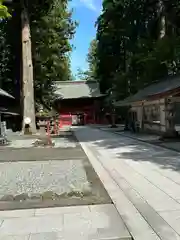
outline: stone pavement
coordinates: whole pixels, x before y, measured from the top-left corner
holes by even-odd
[[[117,125],[117,128],[111,128],[110,125],[106,126],[107,125],[94,125],[96,126],[91,125],[91,127],[100,129],[101,130],[122,135],[128,137],[142,141],[146,141],[149,142],[156,141],[156,143],[159,139],[161,137],[156,134],[142,133],[134,133],[130,131],[124,131],[124,126],[125,128],[124,124],[121,124]]]
[[[134,139],[100,130],[86,127],[82,127],[74,130],[84,150],[88,156],[95,170],[100,178],[113,201],[117,209],[135,240],[180,240],[180,155],[179,153],[143,142],[138,141]]]
[[[58,143],[58,147],[36,147],[32,146],[33,136],[17,136],[12,134],[10,146],[0,146],[0,181],[1,185],[0,190],[0,240],[99,240],[130,240],[132,239],[125,225],[107,193],[83,150],[75,137],[61,133],[61,135],[52,139]]]
[[[21,210],[11,211],[0,211],[0,240],[132,240],[116,209],[113,204],[106,204],[104,205],[80,206],[72,207],[54,208]]]
[[[146,133],[135,133],[128,131],[124,131],[124,126],[122,125],[120,126],[119,124],[118,128],[110,128],[110,126],[100,125],[96,125],[91,127],[95,127],[101,130],[109,132],[114,133],[137,140],[144,142],[150,143],[156,145],[172,150],[179,152],[180,152],[180,140],[178,139],[166,139],[166,141],[160,140],[160,136],[158,135]]]
[[[172,150],[179,152],[180,152],[180,141],[176,139],[171,139],[167,140],[166,138],[166,141],[160,140],[160,136],[146,133],[140,134],[135,134],[131,132],[119,131],[121,132],[115,131],[115,133],[123,136],[127,137],[144,142],[145,142],[156,145]],[[102,128],[104,129],[100,129],[102,130],[109,131],[113,132],[113,131]]]

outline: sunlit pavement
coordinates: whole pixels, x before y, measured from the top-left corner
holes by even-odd
[[[124,136],[111,133],[87,127],[75,128],[76,135],[81,143],[93,166],[109,194],[122,218],[135,240],[152,240],[156,239],[171,240],[180,239],[180,154],[176,152],[129,138]]]
[[[0,239],[5,240],[75,240],[73,239],[82,240],[103,240],[101,239],[112,240],[116,239],[121,240],[132,240],[116,209],[113,204],[107,204],[105,205],[79,206],[55,208],[37,209],[9,211],[4,211],[0,212],[1,225],[0,230]]]

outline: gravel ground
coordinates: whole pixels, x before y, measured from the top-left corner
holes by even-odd
[[[0,198],[4,197],[4,192],[7,195],[13,195],[13,196],[25,193],[29,195],[33,194],[46,192],[51,191],[57,194],[61,194],[65,192],[78,191],[84,192],[85,191],[91,191],[89,183],[87,179],[86,173],[81,160],[69,160],[65,161],[57,161],[25,162],[3,163],[0,164],[0,180],[1,184],[0,193]]]
[[[69,136],[53,137],[52,139],[55,143],[55,147],[35,147],[31,144],[39,137],[27,136],[17,136],[13,135],[11,138],[11,144],[0,148],[0,180],[1,184],[0,191],[0,210],[31,208],[33,208],[79,205],[96,204],[102,204],[111,203],[111,200],[81,147],[73,135]]]

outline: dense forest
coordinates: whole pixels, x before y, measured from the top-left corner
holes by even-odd
[[[10,17],[10,13],[8,11],[7,5],[6,7],[3,3],[5,1],[1,0],[0,1],[0,18],[3,19]]]
[[[90,44],[87,60],[89,64],[89,68],[85,73],[79,72],[79,75],[85,80],[96,79],[100,84],[102,93],[113,91],[115,99],[122,99],[147,85],[171,75],[179,74],[180,70],[180,4],[178,0],[104,0],[101,13],[96,23],[97,32],[96,37]],[[34,91],[36,111],[41,104],[48,108],[52,99],[54,90],[54,82],[58,80],[69,80],[73,79],[70,69],[70,53],[72,49],[70,42],[75,32],[76,24],[72,19],[72,13],[68,8],[68,0],[44,0],[43,5],[41,0],[11,0],[0,1],[0,87],[13,94],[21,104],[22,96],[22,86],[24,82],[23,77],[24,77],[23,70],[26,69],[28,64],[32,69],[29,74],[33,80],[31,87]],[[29,49],[32,49],[31,59],[24,65],[23,51],[27,48],[23,48],[23,27],[24,29],[24,39],[29,30]],[[24,25],[21,23],[24,18]],[[22,18],[22,13],[25,14]]]
[[[177,74],[180,70],[180,4],[178,0],[104,0],[102,12],[96,23],[97,31],[96,39],[92,41],[87,58],[89,65],[89,69],[87,72],[91,78],[97,79],[100,83],[102,92],[107,92],[110,88],[114,93],[115,99],[122,99],[127,96],[134,93],[139,89],[158,80],[163,79],[165,76]]]
[[[42,2],[41,0],[22,0],[13,0],[11,1],[8,0],[0,2],[0,58],[0,87],[14,95],[17,101],[18,99],[20,107],[26,109],[25,116],[31,111],[31,116],[34,120],[34,104],[38,112],[38,107],[42,105],[49,109],[54,92],[54,82],[59,81],[71,80],[72,76],[70,68],[70,53],[72,49],[70,42],[75,32],[76,24],[72,19],[72,13],[68,8],[68,0],[64,0],[60,1],[56,0],[46,0]],[[34,88],[34,94],[32,92]]]
[[[71,20],[71,13],[68,9],[68,0],[60,1],[55,0],[51,1],[47,1],[43,4],[37,0],[29,1],[28,8],[28,12],[30,20],[33,59],[35,90],[35,97],[37,102],[43,101],[47,104],[52,94],[53,81],[62,80],[67,80],[71,79],[70,62],[69,55],[72,49],[69,40],[73,37],[76,25],[77,24]],[[13,1],[9,8],[9,12],[11,13],[11,17],[0,22],[0,49],[1,47],[0,56],[0,66],[1,64],[0,72],[1,86],[16,96],[15,92],[15,88],[12,83],[15,81],[15,85],[20,80],[21,76],[20,68],[21,70],[21,6],[20,1]],[[43,99],[41,99],[43,95]]]

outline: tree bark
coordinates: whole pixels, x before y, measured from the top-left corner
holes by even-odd
[[[32,133],[36,133],[35,114],[34,93],[33,70],[32,58],[31,43],[30,28],[28,12],[25,6],[23,6],[22,13],[21,12],[22,30],[22,83],[23,103],[23,121],[22,130],[25,134],[25,119],[29,117],[31,121],[29,125],[30,126],[30,130]]]
[[[164,5],[162,0],[159,0],[158,4],[158,8],[159,22],[159,38],[161,39],[165,37],[166,33],[166,20],[164,12]]]

